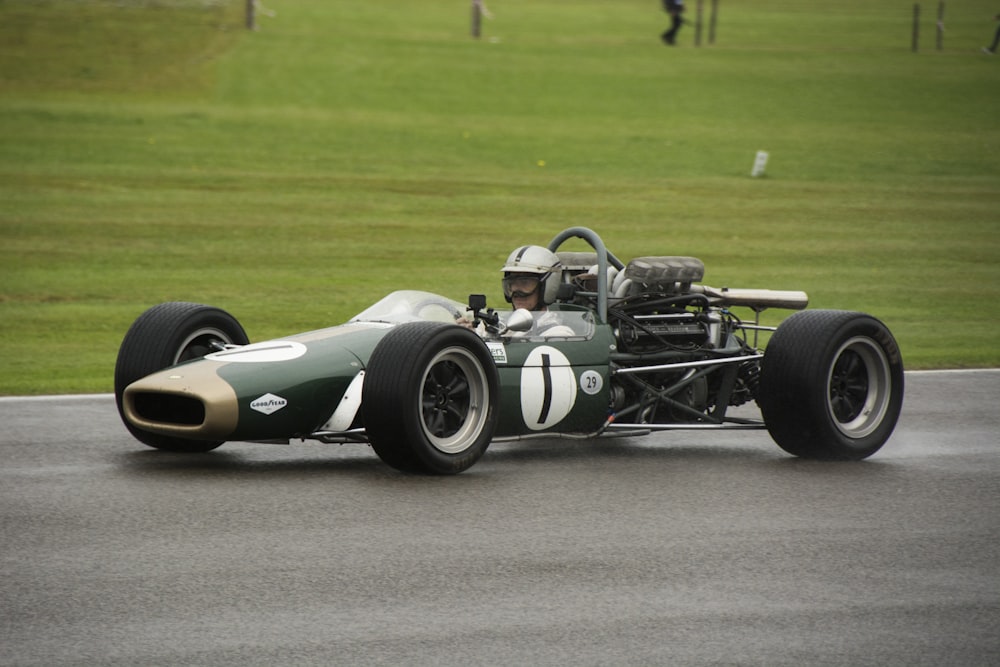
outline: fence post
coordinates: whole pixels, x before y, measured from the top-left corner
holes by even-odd
[[[246,28],[249,30],[256,30],[255,10],[256,0],[246,0]]]
[[[936,47],[939,51],[943,49],[943,41],[944,23],[943,23],[945,3],[941,0],[938,5],[938,11],[936,29]]]
[[[914,53],[918,52],[919,44],[919,26],[920,6],[919,2],[914,4],[913,15],[912,40],[912,50]]]
[[[716,28],[718,8],[718,4],[719,0],[711,0],[711,10],[709,24],[708,42],[711,45],[715,43]]]
[[[471,9],[471,26],[470,30],[472,37],[478,39],[481,34],[481,29],[482,13],[481,0],[472,0]]]
[[[703,5],[703,0],[697,0],[696,7],[695,39],[695,46],[701,46],[702,31]]]

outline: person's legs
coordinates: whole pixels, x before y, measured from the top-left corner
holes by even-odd
[[[680,12],[674,12],[670,14],[672,20],[670,29],[662,34],[662,38],[665,42],[672,45],[675,43],[676,35],[680,28],[683,22]]]

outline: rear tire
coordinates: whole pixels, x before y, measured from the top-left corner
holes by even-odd
[[[150,308],[137,318],[126,334],[120,346],[115,371],[115,395],[119,413],[125,426],[136,439],[150,447],[175,452],[204,452],[217,448],[223,442],[190,440],[156,434],[135,427],[126,420],[123,408],[123,394],[128,385],[148,375],[181,362],[202,357],[229,344],[246,345],[249,341],[244,329],[234,317],[221,309],[199,304],[183,302],[166,302]]]
[[[886,326],[876,318],[856,312],[815,310],[796,313],[780,325],[768,344],[764,355],[757,401],[770,435],[780,447],[791,454],[806,458],[832,460],[860,460],[872,455],[887,441],[897,422],[902,406],[904,385],[902,360],[897,343]]]
[[[430,322],[414,322],[397,326],[380,341],[370,358],[363,387],[362,408],[366,431],[374,450],[385,463],[402,471],[436,474],[456,474],[472,466],[486,451],[496,426],[499,395],[498,373],[488,348],[476,334],[458,325]]]

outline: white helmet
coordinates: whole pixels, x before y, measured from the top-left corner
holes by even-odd
[[[515,275],[522,276],[533,274],[538,277],[541,300],[545,305],[551,304],[555,301],[561,280],[562,265],[556,254],[544,247],[529,245],[515,249],[509,256],[502,269],[504,276],[503,288],[506,301],[511,302],[512,291],[509,287],[507,279]]]

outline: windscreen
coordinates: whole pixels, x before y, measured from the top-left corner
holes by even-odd
[[[399,323],[423,321],[454,322],[457,318],[465,316],[466,305],[442,296],[427,292],[411,290],[403,290],[392,293],[352,318],[350,322],[376,322]]]

